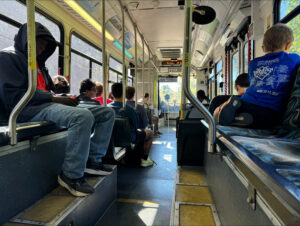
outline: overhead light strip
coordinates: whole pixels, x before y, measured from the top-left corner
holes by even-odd
[[[90,14],[86,12],[84,8],[83,8],[74,0],[64,0],[64,2],[68,5],[75,11],[85,20],[89,23],[97,30],[102,33],[102,27]],[[110,33],[106,31],[105,33],[108,40],[113,41],[114,39],[114,38]]]
[[[122,45],[120,44],[116,41],[113,42],[115,46],[117,46],[122,52]],[[125,54],[132,59],[133,59],[133,57],[125,48]]]

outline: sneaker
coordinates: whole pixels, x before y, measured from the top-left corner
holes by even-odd
[[[86,168],[84,172],[87,174],[101,176],[105,176],[111,174],[113,170],[112,169],[105,166],[101,163],[88,162]]]
[[[159,131],[155,132],[160,135],[164,134],[163,133]]]
[[[65,188],[73,195],[77,197],[83,197],[88,195],[94,193],[94,188],[88,184],[84,178],[85,177],[83,177],[76,179],[71,179],[66,176],[62,173],[58,176],[58,182],[61,186]]]
[[[219,115],[219,121],[218,119],[219,124],[225,126],[229,125],[234,122],[235,118],[235,113],[237,109],[241,106],[241,101],[240,101],[238,96],[232,96],[229,101],[222,109]]]
[[[148,157],[148,159],[147,160],[141,159],[141,163],[140,166],[142,167],[146,167],[153,166],[154,162]]]
[[[252,115],[248,113],[240,113],[235,116],[234,121],[229,125],[244,126],[248,126],[252,124],[254,120]]]

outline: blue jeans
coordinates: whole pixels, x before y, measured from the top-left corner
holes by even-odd
[[[91,162],[101,162],[103,156],[105,156],[110,140],[114,123],[114,113],[113,109],[104,106],[84,105],[79,105],[77,108],[55,103],[46,107],[33,117],[30,121],[50,121],[55,122],[58,126],[62,126],[68,128],[67,146],[65,152],[65,157],[62,169],[63,173],[68,177],[72,179],[79,178],[83,176],[88,157]]]

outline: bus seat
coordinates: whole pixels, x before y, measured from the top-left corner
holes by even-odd
[[[8,121],[8,117],[7,116],[3,105],[1,101],[0,103],[0,126],[7,125]]]

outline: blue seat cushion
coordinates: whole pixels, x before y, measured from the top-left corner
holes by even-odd
[[[262,130],[255,129],[245,128],[230,126],[222,126],[218,125],[217,128],[217,129],[221,134],[229,136],[237,136],[256,137],[278,137],[277,131],[279,130],[275,129],[268,129]]]

